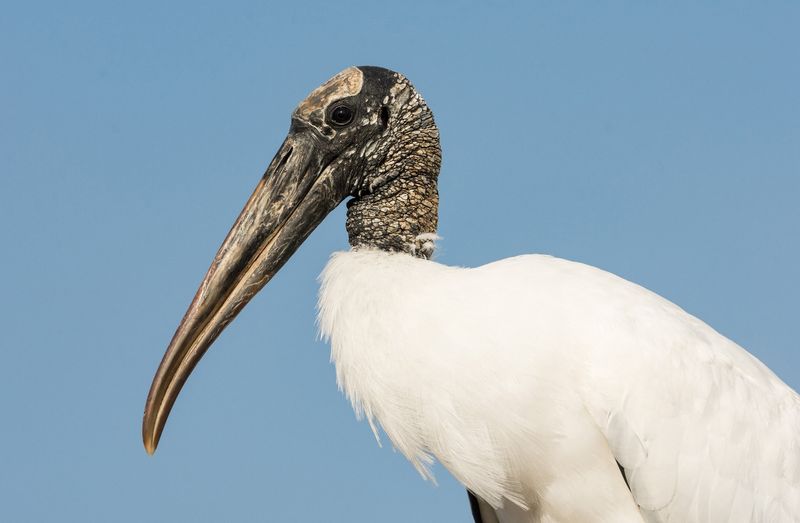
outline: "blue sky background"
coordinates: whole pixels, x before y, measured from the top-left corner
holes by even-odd
[[[502,2],[486,4],[342,2],[128,2],[30,2],[4,2],[0,22],[0,449],[0,521],[304,521],[461,522],[469,520],[465,493],[439,466],[439,487],[423,482],[399,454],[377,446],[366,424],[356,422],[347,401],[337,392],[327,347],[315,337],[316,278],[332,251],[347,248],[343,208],[333,213],[215,344],[183,390],[156,455],[148,458],[140,442],[140,420],[146,393],[163,351],[218,246],[286,133],[292,108],[314,87],[349,64],[374,64],[402,71],[414,82],[435,113],[442,135],[440,262],[471,266],[516,254],[542,251],[602,267],[657,291],[752,351],[795,388],[800,387],[798,322],[800,283],[800,9],[796,3],[719,3],[678,7],[661,3]]]

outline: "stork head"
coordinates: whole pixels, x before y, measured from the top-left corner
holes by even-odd
[[[351,245],[406,252],[427,258],[433,250],[427,236],[436,231],[438,199],[436,185],[440,162],[439,134],[427,105],[406,78],[385,68],[349,67],[317,88],[293,111],[289,133],[222,244],[169,345],[154,378],[145,407],[143,423],[143,443],[148,453],[154,453],[172,406],[188,376],[212,343],[247,303],[268,282],[330,211],[349,196],[347,226]]]

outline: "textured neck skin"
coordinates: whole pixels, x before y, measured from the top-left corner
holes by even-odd
[[[349,202],[346,223],[350,245],[354,248],[368,247],[391,252],[403,252],[426,259],[432,256],[438,220],[438,197],[437,182],[441,161],[439,135],[431,113],[424,101],[405,78],[401,77],[387,101],[388,119],[387,131],[389,137],[367,154],[368,173],[354,199]]]

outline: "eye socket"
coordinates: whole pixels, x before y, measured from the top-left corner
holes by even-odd
[[[329,114],[329,118],[334,125],[343,126],[349,124],[353,120],[354,116],[354,111],[349,107],[345,105],[338,105],[331,109]]]

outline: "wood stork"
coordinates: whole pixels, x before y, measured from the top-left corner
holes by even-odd
[[[476,268],[447,267],[430,260],[436,239],[440,147],[437,127],[425,102],[403,75],[378,67],[350,67],[312,92],[294,111],[290,131],[219,250],[173,338],[155,375],[144,412],[143,437],[146,450],[153,454],[170,411],[186,378],[221,331],[267,282],[330,211],[349,196],[346,225],[352,250],[333,255],[323,272],[319,304],[320,331],[330,340],[339,385],[376,432],[378,424],[423,476],[430,477],[429,466],[436,458],[468,489],[474,520],[485,523],[560,522],[800,522],[800,397],[753,356],[677,306],[639,286],[588,265],[540,255],[514,257]]]

